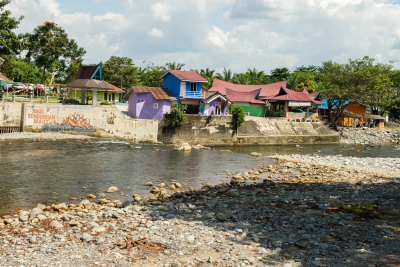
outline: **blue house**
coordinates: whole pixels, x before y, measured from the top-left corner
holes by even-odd
[[[206,91],[202,91],[202,83],[208,82],[207,80],[196,72],[175,70],[169,70],[160,77],[163,78],[163,88],[168,89],[172,94],[178,101],[179,105],[186,105],[187,109],[186,114],[197,114],[204,111],[200,107],[200,102],[205,100],[206,96]]]

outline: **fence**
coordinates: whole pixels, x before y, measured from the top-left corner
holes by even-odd
[[[21,132],[21,127],[19,126],[0,126],[0,134],[12,133],[17,132]]]
[[[7,102],[30,102],[49,103],[59,103],[63,101],[63,97],[55,96],[44,96],[34,97],[33,94],[27,95],[18,95],[12,94],[14,95],[3,95],[2,97],[2,101]]]

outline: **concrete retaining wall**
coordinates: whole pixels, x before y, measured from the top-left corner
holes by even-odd
[[[186,123],[178,129],[171,129],[161,121],[158,134],[158,140],[167,143],[187,142],[191,144],[200,144],[212,146],[221,145],[246,145],[287,144],[310,143],[330,143],[339,141],[339,135],[331,131],[323,124],[319,122],[290,122],[285,118],[273,118],[245,117],[246,121],[242,124],[238,130],[238,136],[232,125],[230,116],[211,116],[187,115]]]
[[[148,120],[135,120],[125,115],[120,107],[106,105],[102,106],[79,105],[46,104],[32,103],[3,103],[0,103],[0,126],[21,126],[22,131],[27,131],[40,132],[44,131],[59,132],[77,132],[97,135],[103,131],[115,136],[140,141],[157,141],[158,121]]]

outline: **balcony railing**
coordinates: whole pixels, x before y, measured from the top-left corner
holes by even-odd
[[[180,93],[180,97],[183,98],[205,98],[205,92],[203,91],[191,91],[181,90]]]

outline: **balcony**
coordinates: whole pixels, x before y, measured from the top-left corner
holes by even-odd
[[[203,91],[194,91],[180,90],[180,97],[183,98],[205,98],[205,92]]]

